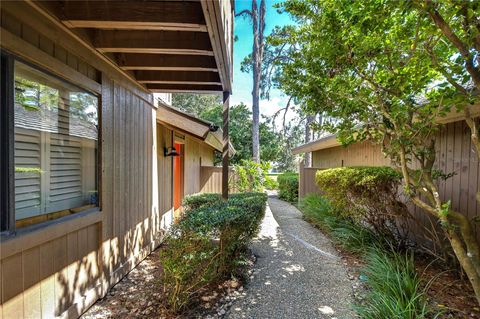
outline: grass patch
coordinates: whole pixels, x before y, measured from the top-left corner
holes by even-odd
[[[398,253],[394,251],[386,251],[383,249],[373,248],[365,256],[366,265],[363,270],[366,277],[369,290],[365,298],[366,302],[362,305],[355,306],[360,318],[371,319],[385,318],[400,319],[419,319],[436,317],[429,311],[425,292],[421,284],[421,280],[415,270],[413,253]]]

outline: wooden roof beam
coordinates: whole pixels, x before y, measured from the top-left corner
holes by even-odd
[[[173,72],[151,71],[135,71],[134,74],[137,81],[141,83],[147,84],[169,84],[167,83],[176,84],[193,84],[216,85],[221,85],[219,74],[214,72]]]
[[[114,55],[114,57],[120,67],[124,70],[140,70],[163,71],[175,71],[206,72],[218,72],[217,66],[214,58],[210,56],[169,55],[147,54],[129,54],[127,53],[123,54],[119,53]]]
[[[125,29],[159,30],[207,32],[205,19],[202,10],[201,4],[197,2],[159,1],[142,1],[141,3],[133,1],[64,1],[62,11],[62,22],[71,28]]]
[[[92,39],[93,45],[97,50],[103,53],[113,52],[128,53],[142,53],[165,54],[188,55],[202,55],[213,56],[213,52],[208,33],[200,32],[162,31],[119,30],[96,30],[95,34]]]
[[[174,84],[146,84],[147,90],[148,88],[151,92],[158,93],[200,93],[216,93],[223,91],[222,85],[201,85],[203,84],[194,85],[180,84],[182,85]]]

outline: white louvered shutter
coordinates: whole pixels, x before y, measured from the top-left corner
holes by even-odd
[[[83,199],[82,186],[82,146],[79,138],[61,134],[50,134],[50,185],[48,201],[48,211],[58,211],[82,206]]]
[[[42,176],[40,172],[42,155],[41,144],[41,132],[37,130],[29,130],[17,127],[15,130],[15,167],[19,169],[24,168],[37,169],[37,172],[15,172],[15,216],[17,220],[20,219],[38,215],[42,213],[41,184],[41,180]]]

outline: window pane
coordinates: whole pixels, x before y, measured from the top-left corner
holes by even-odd
[[[98,129],[98,98],[66,82],[18,62],[15,62],[15,208],[16,220],[62,211],[70,213],[98,205],[97,194],[97,151]]]

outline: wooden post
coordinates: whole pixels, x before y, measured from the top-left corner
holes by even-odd
[[[299,199],[304,197],[305,187],[305,167],[303,159],[299,164],[299,184],[298,197]]]
[[[222,164],[222,197],[224,200],[228,199],[228,192],[229,170],[229,140],[230,142],[229,135],[229,102],[230,92],[224,91],[223,94],[223,141]]]

